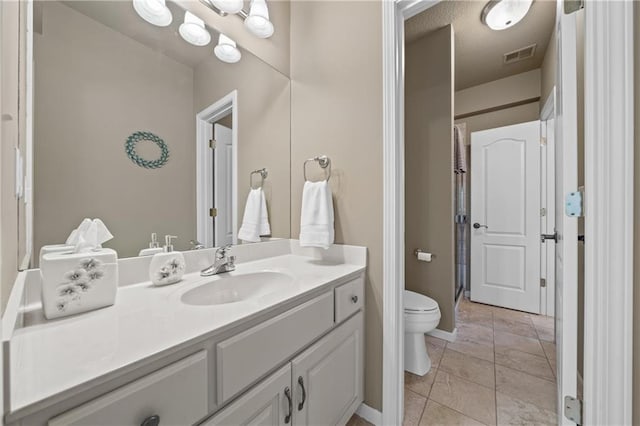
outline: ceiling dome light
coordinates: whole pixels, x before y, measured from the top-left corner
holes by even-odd
[[[240,50],[236,47],[236,42],[228,37],[221,33],[219,39],[217,46],[214,48],[214,52],[217,58],[224,62],[229,63],[234,63],[238,62],[241,58],[241,54]]]
[[[248,17],[246,18],[244,22],[247,29],[256,36],[260,38],[268,38],[272,36],[274,32],[274,27],[269,18],[269,14],[266,2],[266,0],[252,0]]]
[[[146,21],[156,26],[165,27],[171,24],[172,20],[172,15],[164,0],[133,0],[133,6],[138,15]]]
[[[206,30],[204,21],[188,11],[186,11],[185,14],[184,23],[180,25],[179,30],[178,28],[179,33],[185,41],[196,46],[204,46],[210,43],[211,39],[210,33]]]
[[[243,0],[211,0],[211,3],[220,10],[227,13],[232,14],[237,14],[242,10],[243,6]]]
[[[528,12],[532,4],[533,0],[491,0],[485,7],[482,12],[481,21],[493,30],[503,30],[513,26],[522,20]]]

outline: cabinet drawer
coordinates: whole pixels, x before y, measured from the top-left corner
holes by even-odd
[[[136,426],[142,424],[145,419],[155,415],[160,417],[160,424],[171,425],[181,425],[193,424],[208,414],[208,390],[207,355],[206,351],[201,351],[82,405],[49,420],[48,426],[85,425],[99,426],[104,425]]]
[[[364,306],[364,277],[360,275],[360,277],[335,288],[335,322],[339,323],[360,309]]]
[[[217,357],[217,403],[221,404],[280,364],[286,361],[294,354],[333,326],[333,294],[329,292],[218,344],[216,349]]]

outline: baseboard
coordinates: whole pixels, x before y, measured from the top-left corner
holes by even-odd
[[[465,296],[469,301],[470,299],[470,292],[469,290],[465,290],[464,292]]]
[[[451,332],[443,331],[445,330],[436,329],[428,333],[427,334],[431,336],[445,340],[450,342],[454,342],[456,341],[457,333],[457,328],[453,328],[455,329]]]
[[[376,426],[382,426],[382,413],[379,411],[369,406],[364,403],[362,403],[356,411],[356,414],[368,422]]]

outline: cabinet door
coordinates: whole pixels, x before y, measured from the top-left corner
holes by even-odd
[[[291,385],[291,365],[287,365],[267,378],[242,396],[237,400],[204,422],[203,426],[223,425],[236,426],[242,425],[263,426],[280,426],[292,423],[291,414],[293,409]]]
[[[293,360],[292,366],[294,393],[294,426],[344,425],[355,411],[363,399],[363,313],[360,312],[330,333]]]

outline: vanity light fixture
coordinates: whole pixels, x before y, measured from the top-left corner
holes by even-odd
[[[272,23],[269,19],[269,12],[267,7],[266,0],[252,0],[249,13],[244,22],[245,25],[248,30],[257,37],[262,38],[268,38],[272,36],[274,32],[274,27]]]
[[[217,8],[222,12],[230,14],[237,14],[242,10],[243,6],[243,0],[210,0],[211,4]]]
[[[180,26],[178,31],[182,38],[189,43],[198,46],[204,46],[210,43],[212,37],[205,27],[204,21],[187,10],[185,13],[184,21]]]
[[[533,0],[492,0],[483,9],[481,17],[482,22],[491,29],[496,30],[503,30],[512,27],[523,19],[528,12],[532,4]]]
[[[217,58],[224,62],[229,63],[234,63],[238,62],[241,58],[241,52],[237,47],[235,41],[225,35],[221,33],[219,37],[218,43],[214,49],[214,52]]]
[[[138,15],[146,21],[156,26],[165,27],[171,24],[172,20],[172,16],[171,12],[167,6],[165,0],[133,0],[133,6]]]

